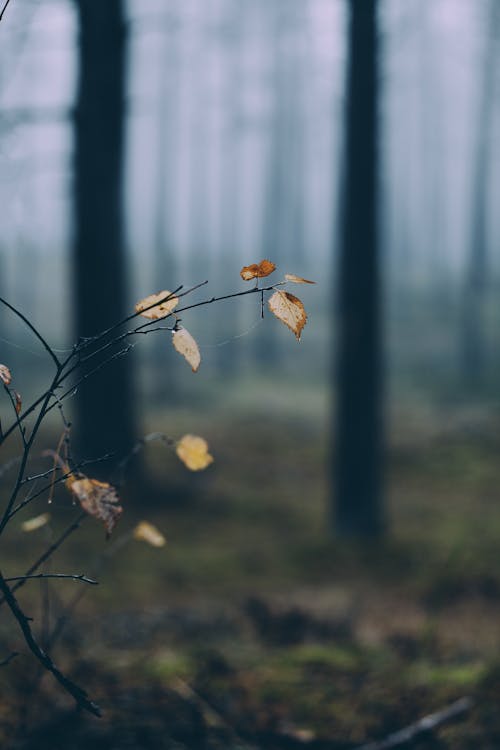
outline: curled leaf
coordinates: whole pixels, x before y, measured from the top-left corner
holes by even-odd
[[[152,524],[146,521],[142,521],[134,528],[133,537],[137,540],[143,541],[154,547],[160,548],[166,544],[166,540],[162,533]]]
[[[171,296],[171,292],[165,290],[155,294],[150,295],[136,303],[135,310],[144,317],[151,320],[161,319],[169,315],[175,308],[179,302],[179,298],[175,296]]]
[[[290,274],[286,273],[284,279],[285,277],[285,281],[290,282],[302,284],[316,284],[316,282],[300,277],[294,274]]]
[[[307,315],[303,304],[300,299],[289,293],[284,291],[276,290],[269,299],[268,304],[270,311],[290,329],[293,331],[297,339],[300,340],[301,333],[307,321]]]
[[[178,330],[174,330],[172,336],[172,342],[174,347],[180,354],[184,356],[187,361],[191,366],[193,372],[197,372],[201,361],[201,357],[197,343],[190,333],[184,328]]]
[[[11,382],[12,378],[10,370],[6,365],[0,364],[0,379],[3,383],[4,385],[8,386]]]
[[[50,513],[44,513],[34,517],[28,519],[21,524],[21,530],[28,533],[39,529],[46,525],[50,519]]]
[[[246,281],[256,278],[261,278],[266,277],[272,273],[276,268],[275,264],[268,260],[264,259],[258,264],[252,264],[248,266],[244,266],[240,272],[242,279]]]
[[[123,511],[115,488],[111,485],[107,483],[81,475],[77,477],[73,475],[66,480],[66,485],[75,498],[80,504],[84,511],[102,521],[106,529],[108,538],[113,530]]]
[[[186,433],[176,445],[176,453],[185,466],[192,471],[197,471],[205,469],[212,463],[214,459],[208,452],[208,446],[207,442],[204,438]]]
[[[16,391],[14,391],[14,405],[16,413],[18,416],[20,414],[22,407],[22,399],[20,394]]]

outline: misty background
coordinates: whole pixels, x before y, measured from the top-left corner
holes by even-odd
[[[314,416],[326,436],[329,403],[335,400],[331,363],[337,332],[336,281],[342,196],[347,12],[342,0],[261,0],[143,1],[127,3],[126,148],[124,183],[129,307],[149,293],[210,280],[197,299],[247,288],[238,276],[241,266],[267,257],[278,265],[278,273],[291,272],[319,281],[317,287],[302,294],[310,318],[299,346],[276,319],[261,320],[257,297],[219,304],[185,316],[185,323],[200,345],[204,363],[195,378],[157,334],[139,342],[132,354],[141,414],[161,413],[162,405],[198,404],[211,396],[214,409],[263,407]],[[494,2],[471,0],[387,0],[379,5],[380,224],[386,384],[385,395],[391,417],[391,435],[403,440],[407,431],[473,420],[478,407],[496,410],[500,366],[497,238],[499,233],[498,104],[499,15]],[[39,325],[56,349],[67,349],[75,339],[71,264],[73,159],[78,39],[75,5],[70,1],[13,2],[0,44],[0,202],[2,212],[0,292]],[[23,389],[29,391],[47,363],[12,316],[2,314],[0,321],[1,356],[24,378]]]

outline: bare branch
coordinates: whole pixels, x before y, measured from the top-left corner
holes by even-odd
[[[5,578],[4,579],[7,583],[19,581],[24,581],[36,579],[46,579],[50,578],[65,579],[69,579],[77,581],[81,581],[93,585],[98,585],[98,581],[90,578],[82,574],[45,573],[38,573],[40,574],[16,576]]]
[[[424,733],[432,731],[444,723],[449,721],[463,714],[471,709],[473,703],[471,697],[463,697],[446,707],[436,712],[429,714],[410,725],[392,734],[381,740],[368,743],[358,747],[357,750],[388,750],[410,742],[417,736]]]
[[[20,652],[11,652],[10,654],[1,661],[0,662],[0,667],[8,666],[12,660],[18,656]]]
[[[77,517],[74,522],[69,525],[55,542],[48,547],[42,554],[30,567],[25,573],[25,577],[34,573],[45,561],[49,559],[54,552],[65,542],[67,538],[79,528],[81,524],[88,516],[86,512],[81,512]],[[10,589],[14,592],[25,584],[27,580],[20,580],[13,585]],[[5,596],[0,597],[0,606],[6,601]]]
[[[5,2],[1,11],[0,12],[0,21],[2,20],[5,12],[10,2],[10,0],[5,0]]]
[[[24,323],[33,333],[43,346],[53,361],[56,367],[60,368],[60,363],[55,353],[44,338],[31,322],[16,308],[4,299],[0,297],[0,302],[8,308],[21,319]],[[9,0],[7,0],[0,14],[0,22],[2,17],[9,2]]]
[[[77,704],[91,713],[97,716],[101,716],[101,712],[98,706],[89,699],[87,693],[75,683],[63,674],[56,666],[48,654],[44,652],[35,639],[32,632],[29,621],[19,605],[12,591],[0,571],[0,588],[9,607],[13,615],[17,621],[22,632],[26,643],[33,654],[47,671],[51,672],[60,685],[74,698]]]

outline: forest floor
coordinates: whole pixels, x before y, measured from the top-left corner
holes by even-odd
[[[441,415],[427,425],[422,413],[396,416],[387,473],[388,533],[384,542],[359,544],[336,541],[328,533],[325,423],[302,414],[293,419],[260,413],[231,413],[231,409],[214,416],[177,411],[170,418],[170,433],[196,432],[206,436],[217,461],[204,475],[189,475],[162,446],[150,447],[144,491],[125,493],[126,512],[110,543],[104,543],[102,528],[90,518],[51,562],[51,569],[98,575],[100,586],[88,587],[52,652],[55,659],[104,710],[101,720],[77,711],[48,674],[41,677],[6,616],[0,622],[2,653],[15,649],[23,652],[0,672],[0,747],[24,750],[166,748],[180,750],[273,748],[349,749],[385,737],[464,697],[471,697],[470,708],[402,746],[417,748],[500,748],[500,438],[497,414]],[[47,543],[47,528],[26,536],[14,524],[1,550],[13,575]],[[124,542],[127,531],[142,517],[156,524],[169,539],[165,548],[154,549],[138,541]],[[50,615],[54,618],[82,584],[72,582],[50,584]],[[21,600],[43,634],[38,602],[47,590],[35,583],[25,586]],[[76,514],[59,490],[54,503],[54,534]],[[167,497],[161,494],[166,476],[171,486]]]

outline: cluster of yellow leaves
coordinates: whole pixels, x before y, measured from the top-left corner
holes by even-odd
[[[208,451],[208,446],[207,442],[204,438],[186,433],[176,444],[176,451],[177,455],[187,468],[193,471],[199,471],[208,467],[214,460],[212,455]]]
[[[268,304],[269,310],[293,332],[298,340],[300,340],[301,333],[307,321],[307,314],[301,300],[294,295],[282,290],[276,290],[269,299]],[[244,266],[240,272],[240,276],[246,281],[266,277],[275,271],[276,265],[268,260],[264,259],[260,263]],[[315,282],[296,275],[286,273],[283,281],[301,284],[314,284]]]
[[[116,489],[108,483],[87,477],[81,474],[75,476],[72,473],[65,482],[67,488],[78,502],[84,511],[102,521],[105,527],[107,536],[110,536],[123,511]]]
[[[44,513],[34,517],[28,519],[21,524],[21,530],[27,533],[35,531],[45,526],[49,522],[50,518],[50,513]]]
[[[166,540],[163,534],[152,524],[147,521],[140,521],[134,529],[133,534],[134,539],[143,541],[152,546],[159,548],[165,546]]]
[[[185,328],[181,328],[172,332],[172,342],[176,351],[183,355],[191,367],[193,372],[197,372],[201,361],[201,357],[197,343],[191,334],[185,329]]]
[[[12,381],[12,375],[10,370],[5,364],[0,364],[0,380],[3,384],[7,390],[9,390],[16,413],[18,415],[20,414],[22,407],[22,400],[20,394],[15,390],[8,388]]]
[[[5,386],[7,386],[11,383],[12,377],[10,369],[5,365],[4,364],[0,364],[0,379]]]
[[[298,341],[300,339],[301,333],[307,321],[307,315],[303,304],[300,299],[292,294],[285,291],[276,290],[270,298],[268,302],[268,306],[271,312],[289,328],[295,335]]]
[[[240,275],[244,281],[248,281],[257,278],[263,278],[268,276],[276,269],[276,265],[270,261],[265,259],[257,264],[252,264],[248,266],[244,266],[240,272]]]
[[[171,314],[179,302],[179,298],[173,295],[170,291],[166,290],[150,295],[139,301],[135,306],[135,311],[142,316],[150,320],[158,320],[166,317]]]

